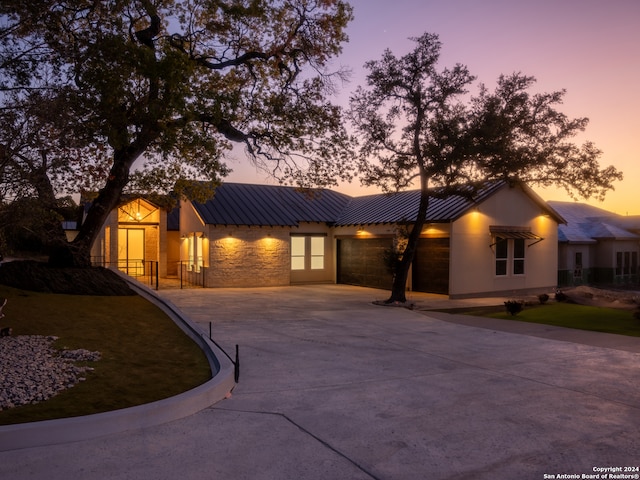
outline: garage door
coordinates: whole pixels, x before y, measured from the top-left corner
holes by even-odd
[[[449,294],[449,238],[427,239],[422,238],[419,242],[413,264],[413,279],[412,286],[413,290],[423,292],[443,294]]]
[[[392,284],[392,276],[385,265],[384,258],[384,252],[392,247],[392,239],[352,239],[338,239],[337,278],[338,283],[348,284],[378,288],[390,289]]]

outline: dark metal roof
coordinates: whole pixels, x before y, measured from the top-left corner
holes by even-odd
[[[491,233],[503,238],[516,239],[539,239],[542,238],[531,231],[530,227],[510,226],[500,226],[490,225],[489,229]]]
[[[406,221],[415,221],[417,216],[420,197],[420,190],[414,190],[396,193],[372,195],[353,198],[335,224],[340,225],[356,225],[394,223]],[[447,222],[455,220],[469,209],[483,201],[506,184],[503,182],[491,182],[481,187],[471,195],[471,189],[469,189],[470,196],[452,195],[442,196],[442,190],[436,188],[432,190],[433,194],[430,198],[426,218],[427,222]]]
[[[224,183],[215,190],[214,198],[204,203],[193,202],[195,209],[206,224],[220,225],[273,226],[297,226],[301,222],[317,222],[340,226],[410,222],[416,220],[419,205],[420,191],[416,190],[389,194],[380,194],[357,197],[352,197],[326,189],[301,190],[294,187],[267,185]],[[501,181],[487,183],[475,189],[467,188],[468,194],[445,194],[444,190],[436,188],[431,190],[426,222],[452,222],[508,184]],[[560,222],[565,221],[529,189],[522,184],[523,191],[550,213]]]
[[[193,202],[194,207],[205,223],[216,225],[288,226],[296,226],[301,222],[316,222],[333,223],[350,200],[349,196],[329,190],[323,189],[302,190],[294,187],[263,185],[224,183],[216,188],[214,197],[205,203]]]
[[[180,208],[175,206],[171,211],[167,213],[167,230],[172,231],[179,231],[180,227]]]

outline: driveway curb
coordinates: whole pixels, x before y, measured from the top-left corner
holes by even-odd
[[[234,387],[234,366],[222,351],[199,331],[196,325],[182,313],[172,303],[161,298],[150,289],[122,275],[136,293],[150,301],[161,309],[191,338],[202,348],[209,362],[213,377],[207,382],[182,394],[154,402],[125,409],[84,416],[4,426],[0,426],[0,451],[5,451],[86,440],[106,435],[157,425],[186,417],[206,408],[225,398]]]

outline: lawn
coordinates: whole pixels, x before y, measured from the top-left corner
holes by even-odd
[[[640,320],[634,318],[633,311],[628,310],[580,305],[576,304],[556,302],[552,302],[547,304],[526,306],[521,312],[514,316],[507,313],[505,307],[471,308],[456,312],[470,315],[529,322],[585,330],[632,336],[640,336]]]
[[[96,370],[86,374],[86,380],[48,400],[37,404],[17,407],[0,412],[0,425],[93,414],[143,404],[176,395],[202,384],[212,377],[209,365],[203,352],[179,327],[158,308],[140,296],[101,296],[48,294],[16,289],[0,285],[0,296],[8,299],[1,325],[13,327],[13,335],[42,335],[59,337],[54,346],[63,349],[83,349],[102,352],[100,361],[87,363]]]

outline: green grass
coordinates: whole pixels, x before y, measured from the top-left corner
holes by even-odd
[[[631,336],[640,336],[640,320],[634,318],[631,310],[616,309],[555,302],[549,304],[525,306],[523,311],[512,317],[504,307],[472,308],[456,311],[462,313],[469,315],[528,322],[578,329]]]
[[[162,399],[184,392],[205,382],[212,377],[209,365],[202,350],[189,338],[158,308],[140,296],[88,296],[47,294],[20,290],[0,285],[0,297],[9,298],[0,325],[13,327],[13,335],[51,335],[59,337],[54,346],[63,349],[84,349],[101,352],[102,358],[96,362],[86,362],[96,370],[86,373],[86,380],[44,402],[17,407],[0,412],[0,425],[19,423],[92,414],[134,406]]]

